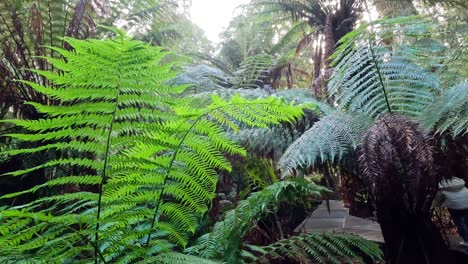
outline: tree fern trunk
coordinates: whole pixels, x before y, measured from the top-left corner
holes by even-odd
[[[392,114],[385,114],[369,129],[364,137],[361,149],[360,166],[376,206],[378,222],[380,223],[385,242],[387,262],[391,264],[417,264],[422,263],[427,264],[446,263],[448,252],[441,235],[431,220],[430,208],[435,194],[437,190],[438,178],[434,172],[433,157],[432,149],[415,122],[406,117]]]
[[[421,212],[415,215],[409,215],[399,207],[389,208],[384,205],[377,205],[379,209],[377,213],[377,217],[381,227],[385,242],[385,255],[388,263],[395,264],[416,264],[420,263],[429,264],[445,263],[447,255],[447,248],[439,231],[432,222],[430,214]]]

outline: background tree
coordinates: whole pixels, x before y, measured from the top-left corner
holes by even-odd
[[[2,101],[2,111],[4,115],[11,107],[15,115],[27,118],[36,118],[37,114],[31,106],[24,104],[25,101],[31,101],[46,102],[44,97],[32,89],[29,85],[17,82],[17,80],[26,80],[32,82],[46,84],[47,80],[31,70],[47,70],[52,68],[41,56],[59,56],[56,52],[45,49],[45,45],[64,47],[65,43],[59,38],[65,36],[84,38],[95,34],[95,14],[101,11],[98,2],[88,1],[21,1],[7,0],[0,3],[0,17],[2,21],[0,31],[1,42],[0,53],[4,59],[0,62]]]
[[[59,53],[45,48],[47,46],[70,48],[61,38],[67,36],[82,39],[96,36],[97,32],[96,24],[112,25],[121,24],[130,29],[137,26],[144,28],[151,21],[171,21],[175,13],[173,7],[176,6],[176,1],[169,1],[135,0],[130,3],[126,1],[84,0],[34,1],[7,0],[0,3],[0,54],[3,58],[0,62],[0,113],[2,118],[10,109],[15,116],[22,117],[26,119],[35,119],[40,116],[32,107],[24,102],[30,101],[50,104],[54,103],[32,89],[28,84],[17,82],[17,80],[27,80],[35,83],[48,84],[47,79],[34,71],[54,69],[43,57],[61,58]]]
[[[327,98],[326,81],[332,72],[329,69],[329,56],[334,52],[336,43],[346,34],[354,28],[356,22],[360,17],[362,10],[362,1],[356,0],[322,1],[323,0],[271,1],[259,0],[253,1],[252,5],[260,7],[261,12],[270,13],[274,13],[280,21],[287,21],[307,24],[312,30],[309,34],[302,38],[298,44],[297,49],[298,53],[305,49],[312,49],[312,57],[314,64],[313,75],[314,81],[311,85],[316,98]]]

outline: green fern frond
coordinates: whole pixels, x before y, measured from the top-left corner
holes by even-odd
[[[232,133],[232,137],[235,141],[239,142],[248,150],[250,154],[255,154],[255,156],[272,158],[276,161],[279,160],[284,151],[307,130],[311,128],[318,118],[318,115],[316,111],[306,111],[303,118],[291,124],[283,124],[265,129],[259,128],[244,128],[238,133]]]
[[[217,222],[210,233],[205,234],[198,239],[195,245],[186,249],[186,253],[212,259],[233,259],[232,254],[239,254],[240,240],[254,227],[261,218],[274,210],[275,206],[282,202],[292,203],[308,195],[319,197],[326,189],[313,183],[299,181],[283,181],[277,182],[267,187],[261,191],[254,193],[245,200],[242,200],[236,208],[226,213],[223,221]]]
[[[337,112],[324,117],[317,122],[291,145],[287,149],[279,161],[278,168],[280,168],[283,175],[289,175],[296,169],[300,167],[307,167],[315,164],[315,162],[339,159],[349,152],[355,149],[361,141],[361,137],[366,130],[371,126],[373,119],[366,114],[358,113],[349,113]]]
[[[238,94],[245,98],[263,98],[273,96],[280,98],[286,102],[301,105],[307,108],[303,117],[294,121],[293,123],[283,123],[277,126],[270,126],[267,128],[255,128],[240,126],[238,132],[234,131],[230,133],[230,137],[239,143],[249,151],[262,156],[274,157],[276,161],[287,147],[315,122],[318,116],[322,114],[327,114],[334,111],[331,105],[324,102],[318,101],[311,97],[309,89],[290,89],[277,91],[257,88],[255,89],[219,89],[215,91],[215,94],[226,100],[235,96]],[[213,94],[203,92],[195,95],[204,100]]]
[[[325,233],[321,234],[303,234],[278,241],[267,246],[257,246],[247,245],[245,249],[250,254],[244,254],[245,260],[249,263],[269,263],[273,260],[291,261],[294,260],[300,263],[363,263],[363,257],[368,257],[374,261],[383,259],[383,253],[377,244],[363,239],[355,235],[335,233]]]
[[[302,36],[306,35],[305,32],[309,30],[307,30],[309,26],[307,22],[306,21],[302,21],[296,23],[289,29],[287,33],[283,35],[279,41],[273,46],[270,52],[271,54],[280,53],[280,51],[282,51],[286,48],[292,48],[291,45],[297,45],[297,39],[301,37]]]
[[[412,37],[424,36],[430,32],[429,23],[409,17],[390,20],[384,20],[365,25],[350,33],[339,41],[341,45],[333,56],[335,67],[328,88],[331,96],[335,96],[339,104],[339,108],[354,111],[362,111],[374,117],[386,112],[396,112],[411,116],[416,116],[429,104],[433,102],[435,95],[441,91],[438,77],[425,69],[423,65],[419,65],[419,59],[424,51],[410,47],[413,41]],[[394,41],[391,46],[384,43],[397,34],[403,36],[402,40]]]
[[[185,247],[198,224],[197,218],[208,210],[208,206],[214,197],[218,171],[231,169],[224,153],[245,155],[245,150],[229,138],[223,126],[238,130],[240,126],[265,127],[283,122],[291,122],[302,116],[302,108],[274,97],[252,100],[236,96],[226,100],[216,96],[195,108],[193,98],[183,98],[182,94],[189,85],[170,86],[171,81],[178,73],[172,68],[176,62],[169,60],[163,50],[129,38],[123,31],[111,29],[117,34],[113,39],[81,41],[69,38],[64,39],[74,51],[57,48],[52,49],[63,56],[63,60],[53,60],[56,71],[34,71],[48,78],[51,86],[28,82],[32,88],[55,101],[47,104],[30,103],[45,116],[43,120],[8,120],[28,132],[8,136],[29,142],[31,148],[9,151],[8,155],[35,155],[53,150],[55,155],[40,165],[11,172],[6,175],[28,177],[33,173],[44,173],[48,181],[24,191],[3,195],[2,200],[45,190],[36,200],[0,212],[1,219],[0,256],[23,256],[24,261],[38,257],[44,260],[115,263],[133,263],[168,251],[176,247]]]
[[[171,253],[167,253],[161,254],[157,256],[148,258],[143,261],[137,262],[142,264],[147,263],[151,263],[172,264],[220,264],[221,262],[210,260],[205,259],[193,256],[185,255],[180,253],[172,252]]]
[[[426,130],[434,132],[438,134],[450,131],[453,137],[460,135],[465,135],[468,131],[468,82],[465,81],[447,90],[422,112],[418,118],[421,124]]]
[[[266,78],[268,77],[269,73],[273,67],[274,63],[272,56],[267,54],[259,54],[253,56],[247,57],[240,65],[234,73],[234,78],[233,76],[232,82],[236,87],[241,88],[262,88]]]

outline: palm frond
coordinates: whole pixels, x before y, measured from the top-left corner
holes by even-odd
[[[236,70],[233,77],[232,82],[236,87],[241,88],[262,88],[266,84],[268,84],[269,74],[273,67],[274,63],[272,56],[267,54],[260,54],[252,56],[245,59]]]
[[[305,22],[298,22],[289,29],[272,48],[270,51],[271,54],[279,53],[283,50],[288,48],[292,48],[292,45],[296,45],[298,37],[305,35],[307,35],[305,33],[309,25]]]
[[[187,54],[190,55],[207,62],[218,68],[226,74],[230,76],[234,75],[233,74],[232,72],[233,70],[230,63],[226,63],[224,60],[216,58],[208,54],[203,53],[199,52],[193,52]]]

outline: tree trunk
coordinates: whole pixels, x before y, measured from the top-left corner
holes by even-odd
[[[377,217],[380,224],[385,242],[385,254],[387,263],[392,264],[433,264],[446,263],[447,247],[437,227],[433,224],[429,213],[419,212],[414,215],[409,215],[399,207],[388,208],[388,203],[377,205]]]

